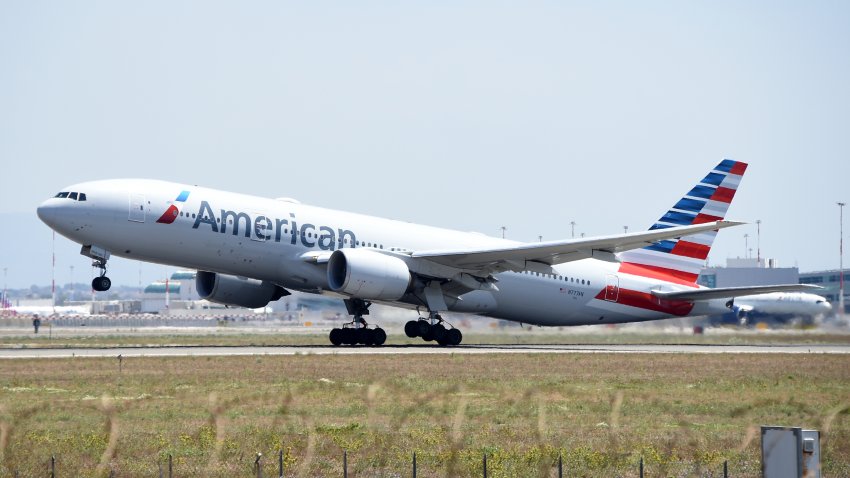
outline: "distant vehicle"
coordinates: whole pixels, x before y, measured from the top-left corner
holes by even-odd
[[[159,180],[125,179],[88,182],[69,186],[37,207],[39,218],[56,231],[83,246],[81,251],[103,272],[91,282],[95,291],[110,289],[106,268],[109,255],[196,269],[196,292],[208,301],[251,308],[263,307],[295,290],[342,298],[353,320],[349,326],[331,331],[332,344],[382,345],[387,336],[381,328],[370,329],[363,318],[372,302],[427,311],[427,316],[406,323],[405,334],[446,345],[458,345],[462,339],[461,331],[445,323],[440,313],[447,311],[478,314],[523,323],[551,326],[622,323],[725,312],[725,303],[732,297],[768,292],[812,290],[819,287],[799,284],[718,289],[701,288],[696,282],[718,230],[743,223],[723,220],[748,164],[724,159],[670,208],[648,231],[585,238],[526,243],[304,205],[290,199],[269,199]],[[412,191],[411,207],[427,207],[429,194],[444,194],[437,189]],[[635,179],[633,191],[623,194],[634,201],[646,185]],[[464,214],[460,206],[451,214]]]
[[[759,317],[766,317],[777,320],[784,321],[794,318],[800,318],[812,323],[815,319],[824,317],[832,311],[832,307],[826,298],[815,294],[799,292],[776,292],[764,294],[747,296],[740,296],[728,301],[727,305],[742,325],[746,325],[751,319]]]

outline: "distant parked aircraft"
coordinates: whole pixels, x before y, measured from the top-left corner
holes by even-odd
[[[786,319],[796,317],[811,319],[825,316],[832,310],[832,306],[824,297],[810,293],[796,292],[777,292],[765,294],[735,297],[726,304],[736,315],[740,322],[744,324],[751,318],[761,316],[770,316],[780,319]]]

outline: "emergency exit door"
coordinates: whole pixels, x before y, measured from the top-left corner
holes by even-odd
[[[139,194],[131,193],[129,200],[129,213],[128,220],[131,221],[144,223],[146,214],[145,197],[143,194]]]
[[[619,278],[615,275],[608,275],[606,283],[605,300],[608,301],[615,302],[618,300],[619,290]]]

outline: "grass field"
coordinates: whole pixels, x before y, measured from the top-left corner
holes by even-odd
[[[267,468],[263,476],[272,476],[277,450],[284,450],[288,476],[341,476],[342,450],[349,450],[349,476],[409,476],[411,452],[418,453],[419,476],[481,476],[481,455],[487,452],[490,476],[553,476],[559,452],[570,476],[636,476],[639,457],[645,460],[648,476],[720,476],[723,460],[728,460],[732,477],[760,476],[758,425],[803,426],[822,430],[824,476],[850,476],[850,357],[838,355],[716,355],[502,354],[498,355],[221,357],[125,359],[120,372],[116,359],[7,360],[0,363],[0,476],[44,476],[51,453],[57,456],[57,476],[140,476],[158,476],[158,464],[173,454],[176,476],[251,476],[255,454],[262,451]]]

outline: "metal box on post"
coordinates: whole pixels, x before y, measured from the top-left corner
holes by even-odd
[[[820,478],[820,453],[819,432],[815,430],[803,430],[798,427],[761,426],[762,457],[762,470],[764,478]]]

